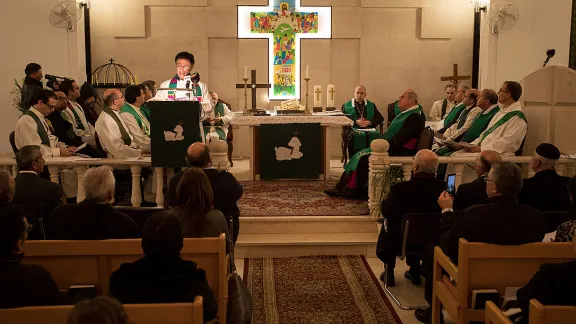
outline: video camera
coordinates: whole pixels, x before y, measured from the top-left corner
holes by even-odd
[[[70,78],[64,77],[62,77],[49,74],[45,74],[44,77],[47,81],[46,86],[54,91],[58,90],[58,84],[62,81],[69,79]]]

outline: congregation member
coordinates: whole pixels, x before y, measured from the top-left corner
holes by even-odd
[[[556,167],[560,158],[560,152],[558,148],[552,144],[546,143],[541,143],[536,149],[533,155],[530,164],[530,168],[536,173],[532,178],[524,179],[522,189],[519,195],[519,201],[520,203],[534,208],[541,211],[568,211],[570,208],[570,195],[567,189],[566,185],[569,179],[568,177],[560,176],[556,171]]]
[[[209,180],[204,170],[196,167],[192,167],[184,171],[178,181],[176,189],[176,207],[170,210],[161,212],[175,215],[182,221],[185,237],[218,237],[221,233],[225,233],[227,241],[226,252],[228,253],[233,250],[233,246],[232,239],[228,230],[228,224],[223,213],[214,207],[214,193]]]
[[[124,96],[126,101],[122,108],[120,114],[128,128],[128,131],[137,145],[145,150],[150,151],[150,122],[144,111],[141,110],[141,106],[145,103],[145,99],[144,94],[140,86],[136,85],[131,85],[126,88]]]
[[[479,91],[476,89],[470,89],[465,92],[463,103],[464,108],[457,119],[456,122],[449,127],[441,134],[437,134],[437,138],[438,137],[445,140],[454,141],[458,141],[467,130],[471,127],[475,120],[478,115],[482,112],[481,108],[477,107],[477,100],[479,96]]]
[[[545,223],[542,213],[530,207],[519,204],[517,196],[522,186],[522,180],[521,169],[515,164],[511,162],[500,162],[493,165],[486,179],[486,191],[488,198],[486,203],[469,207],[458,214],[453,211],[453,203],[452,198],[447,192],[443,192],[438,199],[438,203],[442,211],[442,215],[439,225],[442,232],[440,239],[440,246],[445,254],[456,264],[458,263],[459,238],[463,238],[470,242],[478,242],[502,245],[519,245],[529,243],[542,242],[545,234]],[[433,248],[428,247],[424,261],[425,298],[431,304],[432,300]],[[415,310],[415,317],[423,323],[431,323],[431,308]]]
[[[14,197],[15,193],[15,180],[8,171],[4,170],[0,170],[0,211],[9,206]]]
[[[496,151],[484,150],[477,156],[476,161],[475,170],[478,178],[471,182],[460,184],[456,192],[454,199],[454,210],[461,211],[471,206],[480,204],[488,198],[486,191],[486,178],[493,164],[501,162],[501,157]]]
[[[466,85],[461,85],[457,88],[455,97],[456,103],[455,107],[448,113],[446,115],[443,120],[442,127],[438,132],[438,133],[442,134],[450,127],[455,123],[456,123],[460,115],[466,108],[464,101],[466,92],[471,88]]]
[[[142,234],[142,249],[144,253],[144,257],[134,262],[122,264],[119,269],[112,273],[110,280],[110,295],[125,304],[144,303],[174,303],[193,302],[196,296],[203,296],[203,310],[204,322],[209,322],[215,318],[218,310],[217,300],[208,283],[205,270],[197,268],[197,264],[192,261],[183,260],[180,255],[184,243],[183,228],[180,221],[176,216],[164,213],[157,213],[149,218],[145,224]]]
[[[62,81],[59,85],[59,90],[65,93],[68,99],[67,104],[68,109],[63,110],[61,113],[63,117],[73,125],[74,133],[78,136],[82,138],[83,142],[86,142],[92,145],[95,145],[94,133],[95,134],[94,126],[87,121],[86,115],[82,107],[76,101],[80,96],[80,89],[76,81],[70,79]]]
[[[25,245],[31,226],[27,221],[23,214],[14,208],[8,208],[3,210],[0,219],[0,309],[12,308],[30,306],[55,305],[61,302],[60,292],[57,285],[48,270],[43,267],[38,265],[21,263],[24,257]]]
[[[68,314],[66,324],[104,324],[134,324],[130,320],[122,304],[115,299],[107,296],[98,296],[92,299],[83,300],[76,304]]]
[[[99,115],[94,108],[97,100],[98,100],[98,93],[95,88],[91,86],[88,82],[84,82],[80,89],[80,96],[76,100],[83,110],[84,110],[86,118],[89,124],[95,125]]]
[[[207,86],[204,82],[200,81],[200,74],[194,71],[195,63],[194,55],[188,52],[181,52],[176,55],[174,60],[176,65],[176,73],[174,77],[161,83],[160,88],[164,89],[168,88],[177,89],[187,88],[195,91],[165,90],[158,90],[155,97],[160,100],[181,101],[197,101],[203,103],[209,104],[210,100],[210,97]]]
[[[96,123],[95,128],[98,135],[99,141],[102,147],[107,154],[107,158],[118,159],[137,158],[141,156],[142,152],[142,148],[138,146],[131,135],[125,122],[121,115],[120,111],[125,102],[124,97],[119,89],[109,89],[104,92],[104,102],[105,106]]]
[[[576,193],[576,177],[575,177],[568,180],[566,186],[570,196],[571,204],[570,208],[568,212],[570,220],[559,225],[556,231],[555,242],[576,242],[576,207],[575,203]]]
[[[228,134],[231,120],[234,118],[234,113],[230,110],[228,105],[221,101],[217,93],[213,91],[210,91],[210,105],[206,105],[204,109],[203,130],[206,137],[206,143],[210,142],[212,126],[216,132],[218,139],[226,141]]]
[[[21,91],[21,95],[20,108],[25,111],[35,104],[34,100],[39,92],[43,89],[42,79],[43,77],[42,68],[39,64],[35,63],[28,63],[25,68],[25,76]]]
[[[214,202],[214,208],[224,214],[226,218],[231,217],[233,222],[233,228],[232,239],[235,244],[239,233],[240,225],[239,217],[240,213],[238,202],[243,193],[243,189],[232,173],[225,171],[221,171],[213,167],[211,161],[209,148],[203,143],[195,142],[187,149],[187,162],[190,167],[194,167],[201,168],[209,179],[212,190]],[[178,207],[177,188],[183,174],[181,173],[171,178],[168,189],[168,194],[165,200],[167,206],[174,207]]]
[[[32,227],[29,237],[35,240],[46,238],[46,226],[50,220],[50,216],[54,209],[63,203],[64,199],[61,187],[56,183],[40,178],[39,174],[43,172],[45,160],[39,146],[35,145],[28,145],[20,148],[16,154],[16,162],[19,172],[15,179],[15,193],[12,201],[12,205],[17,207],[24,213]]]
[[[414,156],[417,151],[419,138],[424,128],[425,122],[421,107],[418,104],[418,96],[414,91],[409,89],[403,92],[400,97],[398,102],[398,106],[401,111],[394,119],[383,136],[381,137],[388,141],[389,145],[388,156]],[[372,150],[368,147],[355,154],[346,165],[343,173],[339,181],[333,189],[324,191],[328,196],[338,196],[348,198],[367,199],[368,195],[368,158]]]
[[[366,98],[367,96],[366,86],[360,85],[355,88],[354,98],[342,105],[341,112],[348,114],[350,119],[354,122],[353,126],[345,129],[344,137],[348,143],[348,154],[351,158],[357,152],[370,146],[370,142],[375,139],[381,137],[381,134],[374,128],[383,123],[384,119],[374,103]]]
[[[454,84],[451,83],[445,86],[445,92],[446,96],[445,99],[436,101],[433,104],[430,110],[428,120],[432,121],[437,122],[444,119],[447,114],[455,107],[456,103],[455,98],[456,92],[456,88]]]
[[[441,212],[437,202],[437,197],[446,187],[446,182],[435,179],[435,174],[438,164],[438,156],[430,150],[421,150],[415,155],[413,163],[413,175],[409,181],[399,183],[392,186],[387,197],[382,203],[381,210],[386,222],[386,228],[382,227],[379,236],[376,251],[377,256],[385,265],[385,270],[379,278],[389,286],[395,286],[394,270],[396,263],[396,258],[402,247],[402,236],[401,231],[403,216],[409,213],[428,213]],[[420,262],[423,252],[423,247],[408,247],[406,262],[410,269],[404,274],[414,285],[421,285],[420,270]]]
[[[48,234],[48,239],[59,240],[95,240],[139,238],[139,232],[135,221],[123,213],[116,211],[112,205],[115,193],[115,179],[109,167],[102,166],[97,168],[91,168],[86,171],[82,180],[82,185],[86,195],[84,200],[77,204],[62,205],[55,209],[51,216]]]
[[[32,107],[25,112],[19,119],[15,127],[15,144],[18,149],[27,145],[35,145],[40,146],[43,156],[48,157],[71,156],[77,147],[66,147],[65,143],[59,141],[54,134],[54,129],[46,118],[54,109],[58,104],[58,99],[54,92],[47,90],[40,90],[34,100],[35,102]]]

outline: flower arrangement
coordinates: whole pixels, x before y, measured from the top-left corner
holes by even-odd
[[[402,167],[389,166],[384,169],[373,174],[373,184],[372,188],[376,201],[378,201],[377,208],[380,215],[381,213],[381,204],[387,197],[390,192],[391,187],[396,184],[404,181],[403,172]],[[383,189],[380,191],[376,190],[380,187]]]
[[[11,95],[13,95],[13,106],[21,112],[24,113],[26,112],[26,109],[21,108],[20,103],[21,103],[22,91],[22,87],[14,77],[14,85],[11,91],[10,92]]]

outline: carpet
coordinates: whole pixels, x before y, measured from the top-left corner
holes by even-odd
[[[253,297],[253,324],[400,324],[401,322],[375,276],[370,269],[367,262],[363,256],[311,256],[309,257],[277,258],[258,258],[245,260],[244,280]]]
[[[354,200],[337,197],[329,197],[323,191],[327,189],[332,189],[337,182],[333,180],[327,181],[245,181],[241,183],[244,188],[244,193],[238,204],[242,216],[352,216],[369,215],[369,209],[366,201]]]

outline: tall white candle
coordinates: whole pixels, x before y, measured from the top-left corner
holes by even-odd
[[[244,78],[248,78],[247,75],[247,66],[245,66],[244,73]]]
[[[322,92],[322,88],[320,85],[316,85],[315,87],[314,85],[314,91],[313,95],[314,101],[314,106],[312,107],[322,107],[322,95],[321,97]]]
[[[306,71],[306,78],[309,78],[309,67],[307,64]]]
[[[331,84],[330,83],[327,87],[327,107],[335,107],[335,86]]]

